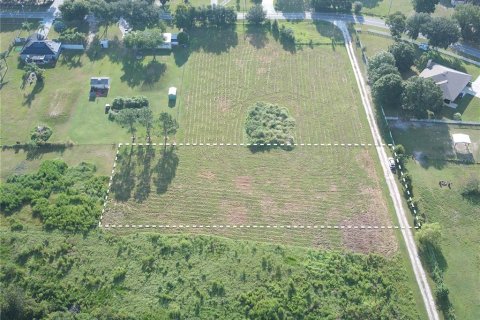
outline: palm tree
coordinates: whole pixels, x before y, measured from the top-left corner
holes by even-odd
[[[33,28],[33,23],[31,22],[26,21],[24,22],[23,22],[21,26],[22,30],[28,31],[26,32],[29,33]]]

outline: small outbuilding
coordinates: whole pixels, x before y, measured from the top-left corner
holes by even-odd
[[[177,88],[175,87],[170,87],[168,91],[168,96],[169,100],[176,100],[177,92]]]
[[[108,77],[92,77],[90,80],[90,98],[100,97],[107,96],[110,88],[110,78]]]
[[[458,144],[462,144],[466,147],[467,147],[471,144],[471,140],[468,134],[463,134],[457,133],[459,134],[452,134],[452,138],[454,146],[455,148],[457,145]]]

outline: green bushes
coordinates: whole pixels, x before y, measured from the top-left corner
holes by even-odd
[[[52,129],[50,127],[43,125],[39,125],[32,130],[31,137],[32,142],[33,142],[38,145],[47,142],[53,133]]]
[[[211,5],[199,7],[195,7],[182,4],[177,6],[174,16],[174,22],[178,29],[188,29],[197,25],[217,27],[230,26],[235,24],[237,20],[237,16],[234,9],[222,6],[211,6]]]
[[[112,102],[112,106],[111,106],[113,110],[120,110],[129,108],[138,109],[142,108],[147,107],[149,106],[149,102],[147,98],[143,96],[135,96],[133,97],[116,97]]]
[[[77,231],[84,232],[96,225],[101,209],[100,205],[106,193],[105,186],[109,178],[94,176],[95,166],[83,163],[77,167],[70,168],[61,160],[47,160],[42,163],[37,173],[9,177],[6,182],[0,188],[0,207],[3,214],[11,214],[20,209],[23,205],[30,204],[32,208],[32,214],[41,219],[46,229],[58,229],[68,231]],[[53,193],[55,196],[54,200],[50,198]]]
[[[293,29],[286,27],[283,25],[282,25],[279,30],[280,40],[281,42],[286,43],[294,43],[295,41],[295,35]]]
[[[249,144],[257,144],[261,145],[266,144],[276,144],[281,145],[288,144],[290,145],[294,143],[293,131],[295,127],[295,121],[289,114],[288,109],[271,104],[261,102],[257,102],[255,105],[250,107],[247,113],[245,128]]]

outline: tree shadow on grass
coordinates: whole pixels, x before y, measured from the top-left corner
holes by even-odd
[[[59,61],[61,65],[65,65],[68,69],[79,68],[83,66],[83,64],[81,60],[82,54],[83,56],[83,51],[78,52],[74,51],[63,51],[61,57],[60,61]]]
[[[155,168],[156,176],[154,179],[154,181],[156,188],[156,192],[159,194],[165,193],[176,175],[176,171],[179,163],[179,159],[175,152],[176,148],[173,146],[164,149],[161,157]]]
[[[22,104],[23,105],[25,106],[26,105],[30,107],[37,94],[41,92],[43,90],[44,86],[44,81],[36,81],[34,86],[31,92],[27,94],[24,94],[24,100]]]
[[[158,81],[161,77],[166,71],[166,64],[153,60],[148,63],[149,64],[144,65],[142,61],[138,60],[133,57],[129,56],[124,59],[122,69],[124,73],[120,78],[122,82],[126,82],[130,87],[134,87],[142,85],[147,85],[149,86]]]
[[[65,150],[74,146],[61,143],[48,143],[43,145],[27,144],[18,144],[10,146],[2,146],[2,150],[6,150],[13,149],[16,155],[21,151],[26,152],[26,160],[32,160],[41,159],[44,154],[51,153],[59,153],[60,156],[62,156]]]
[[[314,23],[317,31],[321,36],[329,38],[332,40],[332,45],[337,44],[343,44],[344,42],[343,34],[342,34],[341,30],[332,23],[324,21],[316,20],[312,23]]]
[[[128,152],[119,153],[117,162],[119,167],[115,174],[113,178],[111,189],[114,195],[114,198],[119,201],[128,201],[130,198],[135,185],[135,168],[136,164],[132,159],[134,152],[133,145]]]
[[[203,27],[192,30],[190,38],[191,39],[191,43],[190,47],[192,51],[198,51],[202,50],[208,53],[212,53],[219,54],[227,52],[232,48],[238,46],[238,35],[234,27],[221,28],[209,27]]]
[[[172,49],[173,57],[174,55],[175,64],[180,67],[184,65],[188,60],[190,55],[190,51],[188,48],[184,48],[180,46],[177,46]]]
[[[260,49],[265,47],[268,42],[268,34],[269,30],[264,26],[260,26],[248,25],[247,26],[246,34],[250,44],[257,49]]]
[[[138,155],[138,161],[143,167],[142,171],[138,177],[137,182],[135,189],[134,198],[136,201],[141,203],[147,199],[151,191],[151,187],[152,173],[151,165],[152,161],[155,156],[155,149],[150,145],[145,148],[143,147],[139,147],[137,155]]]

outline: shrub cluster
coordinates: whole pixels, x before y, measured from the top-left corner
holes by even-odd
[[[294,43],[295,41],[295,35],[293,29],[286,27],[283,25],[282,25],[279,30],[280,39],[282,42],[289,43]]]
[[[3,213],[8,215],[20,209],[23,205],[32,204],[32,213],[41,219],[46,229],[59,229],[69,231],[86,231],[95,225],[101,210],[100,206],[106,191],[105,185],[108,178],[95,176],[96,167],[85,162],[76,167],[70,168],[62,160],[47,160],[42,163],[37,173],[11,176],[0,188],[0,207]],[[55,200],[50,199],[53,194]]]
[[[197,7],[182,4],[177,6],[174,15],[174,22],[177,27],[181,29],[185,28],[186,29],[191,28],[197,25],[206,26],[214,26],[214,27],[235,25],[237,19],[237,15],[234,9],[232,8],[221,6],[212,5]]]
[[[136,96],[132,97],[116,97],[112,102],[112,106],[110,107],[114,110],[130,109],[138,109],[142,108],[147,107],[149,106],[149,102],[147,98],[143,96]]]
[[[67,29],[62,32],[61,33],[58,39],[61,43],[68,44],[85,44],[86,40],[86,34],[77,31],[76,28],[72,28],[74,29]]]
[[[250,107],[247,113],[245,128],[249,143],[254,144],[294,144],[293,130],[295,126],[295,121],[289,114],[288,110],[277,105],[269,104],[261,102],[257,102],[255,105]]]

